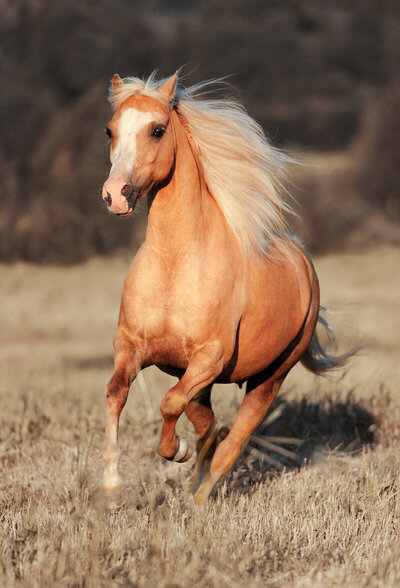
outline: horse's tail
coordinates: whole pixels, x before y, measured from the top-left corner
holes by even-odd
[[[347,363],[349,359],[360,351],[362,347],[353,347],[342,354],[338,355],[331,355],[320,342],[316,330],[315,330],[309,345],[301,360],[304,367],[315,374],[319,375],[336,368],[342,367]],[[335,345],[335,335],[334,330],[323,317],[319,313],[318,322],[323,326],[327,333],[330,346]],[[322,306],[319,310],[326,310]]]

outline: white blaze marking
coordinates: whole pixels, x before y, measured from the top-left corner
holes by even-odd
[[[109,178],[116,173],[120,174],[122,173],[127,174],[129,178],[135,162],[137,147],[137,135],[140,130],[150,122],[156,119],[154,113],[140,111],[133,108],[129,108],[122,113],[118,123],[118,141],[113,153],[113,160]]]

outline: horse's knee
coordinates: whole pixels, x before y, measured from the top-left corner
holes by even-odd
[[[125,378],[122,377],[120,373],[116,372],[111,379],[107,385],[106,392],[106,402],[109,407],[113,406],[122,409],[126,401],[129,391],[129,385]]]
[[[107,397],[114,397],[119,395],[122,388],[126,386],[127,385],[126,383],[119,373],[114,373],[114,374],[110,380],[107,385]]]
[[[160,407],[161,412],[163,416],[175,417],[179,417],[186,408],[188,403],[186,396],[178,390],[171,389],[165,396],[162,401]]]

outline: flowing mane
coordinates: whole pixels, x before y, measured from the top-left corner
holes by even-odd
[[[231,99],[211,99],[205,97],[211,88],[219,80],[211,80],[185,88],[178,88],[174,104],[177,110],[186,120],[188,128],[202,166],[208,189],[218,204],[228,223],[244,249],[248,252],[264,253],[269,242],[274,241],[278,232],[286,233],[288,228],[283,214],[292,210],[283,198],[284,189],[282,183],[285,171],[284,167],[289,158],[269,144],[260,125],[249,116],[242,105]],[[163,100],[157,90],[165,80],[157,80],[154,72],[145,80],[134,77],[125,78],[123,83],[114,90],[110,89],[110,102],[115,110],[128,98],[134,94],[140,94]]]

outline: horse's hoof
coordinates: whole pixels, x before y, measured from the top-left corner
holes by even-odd
[[[196,494],[193,495],[193,504],[195,508],[200,509],[203,507],[206,500],[206,498],[197,494],[199,493],[197,491]]]
[[[180,440],[179,438],[179,445],[177,450],[175,454],[172,458],[172,461],[180,463],[184,463],[190,459],[193,453],[193,451],[187,440],[185,438],[181,438]]]
[[[104,490],[108,493],[112,493],[119,489],[123,486],[123,481],[119,474],[113,474],[109,475],[104,473],[102,481],[102,486]]]
[[[119,484],[112,487],[107,487],[103,486],[104,490],[109,494],[113,494],[114,493],[121,488],[122,488],[122,484]]]
[[[196,512],[200,512],[202,509],[203,504],[197,504],[194,499],[194,495],[190,493],[187,497],[186,504],[186,508],[194,513]]]

